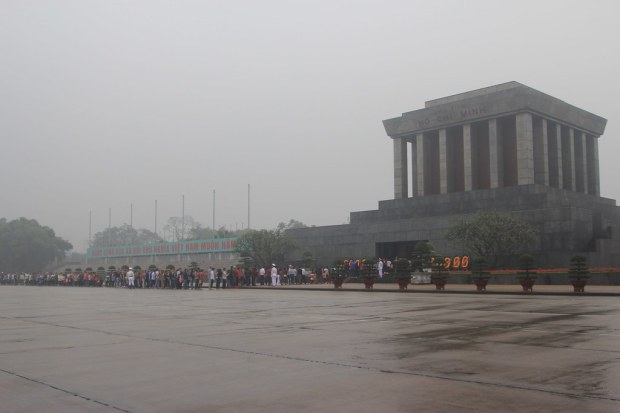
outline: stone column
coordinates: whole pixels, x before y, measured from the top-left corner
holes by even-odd
[[[407,159],[407,140],[403,137],[399,137],[397,138],[393,138],[394,150],[394,193],[395,199],[402,199],[408,197],[408,182]]]
[[[569,146],[570,147],[566,148],[569,158],[566,164],[568,168],[568,172],[570,177],[570,187],[564,189],[568,189],[576,192],[576,183],[575,160],[575,140],[574,129],[569,128],[569,132],[568,139]]]
[[[555,155],[557,162],[557,170],[558,184],[558,188],[562,189],[564,188],[563,171],[563,159],[562,154],[563,152],[561,135],[562,137],[561,129],[561,125],[556,124],[555,136],[549,138],[555,138],[556,142],[556,151]]]
[[[517,184],[521,185],[534,184],[534,163],[533,140],[533,131],[532,114],[528,113],[520,113],[516,115],[517,160]]]
[[[409,141],[411,149],[411,157],[410,161],[411,173],[411,196],[414,197],[418,195],[418,190],[417,167],[417,139],[414,135]]]
[[[548,144],[547,120],[543,118],[540,118],[540,123],[536,122],[534,129],[534,151],[535,173],[535,182],[542,185],[549,186],[549,167]]]
[[[425,164],[424,149],[425,151],[424,137],[423,133],[417,133],[416,136],[416,149],[417,183],[417,196],[425,196]]]
[[[583,132],[576,131],[575,136],[575,144],[579,146],[579,151],[580,155],[579,159],[575,159],[578,164],[579,168],[574,168],[579,170],[581,177],[579,177],[580,182],[582,182],[582,188],[580,188],[583,193],[588,193],[588,170],[587,159],[586,134]]]
[[[600,196],[600,186],[599,163],[598,138],[597,136],[592,137],[593,141],[592,146],[593,163],[590,169],[589,173],[593,173],[593,178],[592,180],[593,184],[593,188],[590,188],[590,193],[595,195]]]
[[[447,162],[447,149],[446,144],[447,136],[447,132],[445,128],[441,128],[443,129],[439,129],[439,160],[440,164],[439,168],[440,188],[440,194],[446,194],[448,189],[447,174],[448,169]]]
[[[464,191],[472,191],[472,167],[471,144],[471,124],[464,124],[463,127],[463,155],[464,161],[463,165],[464,173]]]
[[[499,155],[499,149],[497,133],[497,119],[490,119],[488,124],[489,128],[489,162],[490,184],[490,188],[498,188],[500,180],[499,177],[500,171],[499,162],[500,158]]]

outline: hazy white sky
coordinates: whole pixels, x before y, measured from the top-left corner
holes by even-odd
[[[216,190],[216,226],[247,227],[247,184],[251,185],[251,227],[268,229],[292,218],[313,226],[347,223],[349,211],[376,209],[378,200],[393,198],[392,142],[383,129],[382,120],[424,107],[424,101],[508,81],[515,80],[608,119],[607,129],[599,143],[602,196],[620,200],[620,187],[617,183],[620,122],[619,83],[620,2],[610,1],[311,1],[53,0],[48,1],[0,0],[0,218],[35,218],[84,252],[89,237],[89,213],[92,209],[92,234],[107,228],[110,207],[113,226],[129,223],[132,203],[134,227],[155,229],[155,203],[158,199],[158,232],[170,216],[181,216],[183,194],[186,214],[211,227],[213,194]]]

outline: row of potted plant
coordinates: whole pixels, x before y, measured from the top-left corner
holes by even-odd
[[[569,279],[574,288],[574,292],[584,292],[585,286],[590,276],[586,263],[586,257],[578,255],[571,258],[571,265],[569,271]],[[520,270],[517,274],[517,278],[523,290],[527,292],[533,292],[533,287],[537,279],[537,274],[534,270],[534,261],[532,256],[528,255],[524,255],[519,258],[520,266]],[[482,259],[474,259],[470,268],[473,279],[478,291],[485,291],[490,277],[490,272],[486,270],[486,262]],[[441,288],[436,284],[438,289],[445,289],[445,276],[440,282]]]
[[[377,263],[373,260],[364,259],[359,261],[359,267],[355,274],[360,276],[364,284],[366,289],[373,289],[375,283],[378,277]],[[385,277],[395,278],[401,290],[407,289],[408,284],[411,282],[411,269],[409,261],[405,259],[400,259],[395,261],[393,274]],[[343,283],[349,278],[353,276],[349,265],[349,261],[336,262],[330,272],[330,278],[335,288],[342,288]]]
[[[569,279],[574,288],[574,292],[583,292],[590,276],[585,257],[579,255],[572,258],[569,273]],[[406,290],[411,281],[412,273],[419,269],[407,259],[401,258],[394,263],[394,271],[385,278],[396,280],[400,290]],[[524,291],[532,292],[538,276],[534,269],[534,259],[528,255],[523,255],[520,259],[520,270],[517,274],[517,278]],[[484,259],[477,258],[471,260],[469,268],[472,280],[478,291],[485,291],[491,275]],[[430,272],[431,283],[435,285],[437,290],[444,290],[448,277],[448,271],[443,264],[441,259],[435,259],[430,261]],[[372,260],[361,260],[359,266],[358,273],[364,283],[366,289],[372,289],[378,277],[377,264]],[[346,260],[334,265],[330,274],[331,280],[335,288],[341,288],[346,279],[352,276]]]

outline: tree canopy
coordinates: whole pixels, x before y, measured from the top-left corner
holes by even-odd
[[[190,215],[186,215],[182,217],[170,217],[167,222],[163,229],[165,234],[167,234],[166,239],[174,242],[183,240],[188,239],[193,230],[194,232],[201,227],[201,224],[197,222]]]
[[[445,233],[446,239],[468,253],[479,257],[486,258],[495,268],[502,257],[509,256],[521,253],[536,241],[536,231],[531,225],[523,223],[509,215],[495,211],[479,211],[469,219],[465,219],[450,226]]]
[[[277,229],[281,231],[284,231],[288,229],[304,228],[308,227],[304,223],[294,219],[290,219],[288,223],[281,222],[277,225]]]
[[[280,229],[274,230],[251,230],[242,235],[237,241],[236,252],[238,252],[242,258],[250,258],[258,266],[270,266],[273,262],[280,265],[283,263],[284,257],[298,248],[297,244]]]
[[[420,241],[415,244],[412,260],[412,265],[415,270],[422,270],[425,268],[429,268],[431,267],[436,254],[433,246],[430,242],[424,241]]]
[[[136,229],[127,224],[125,224],[119,227],[111,227],[95,234],[92,241],[92,246],[97,247],[116,245],[123,245],[149,243],[163,242],[163,239],[153,232],[146,229]]]
[[[216,231],[210,228],[203,227],[199,224],[189,230],[189,235],[187,239],[192,240],[208,239],[219,238],[229,238],[234,237],[243,232],[245,232],[241,230],[237,231],[229,231],[223,226]]]
[[[56,236],[53,230],[46,226],[41,226],[36,220],[23,218],[10,221],[0,218],[0,270],[11,272],[33,272],[42,270],[53,261],[63,259],[66,252],[74,248],[70,243]]]

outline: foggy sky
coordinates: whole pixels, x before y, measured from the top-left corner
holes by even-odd
[[[377,201],[393,198],[393,147],[381,121],[425,106],[424,101],[514,80],[608,119],[607,129],[599,142],[602,196],[620,200],[618,149],[620,74],[618,51],[620,2],[612,1],[234,1],[87,1],[0,1],[0,218],[35,218],[84,252],[89,236],[89,210],[92,214],[92,234],[107,228],[110,207],[113,227],[129,222],[132,203],[134,227],[155,230],[154,203],[158,200],[158,233],[169,216],[182,216],[182,196],[185,195],[185,213],[206,226],[212,226],[212,192],[216,190],[216,227],[247,228],[247,185],[251,185],[251,228],[271,228],[292,218],[310,225],[346,224],[350,211],[377,209]]]

